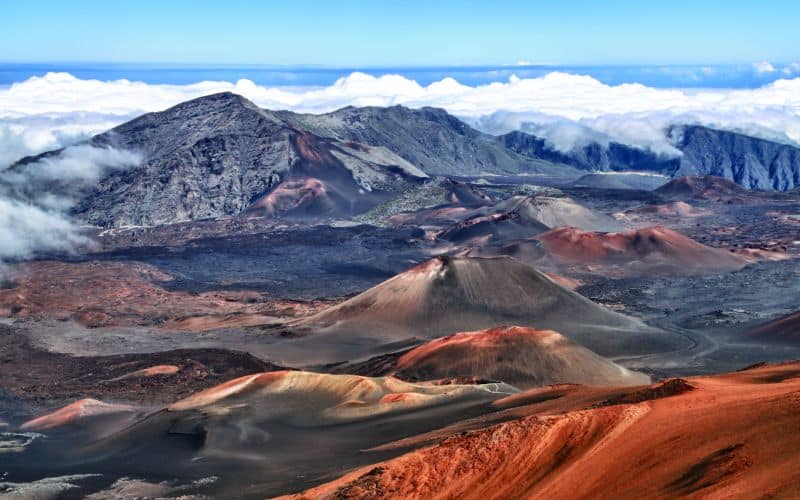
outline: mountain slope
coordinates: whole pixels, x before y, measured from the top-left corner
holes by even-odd
[[[264,110],[239,95],[224,93],[196,98],[160,112],[146,114],[91,139],[92,146],[134,151],[144,158],[140,166],[106,171],[98,182],[68,196],[78,201],[71,211],[83,221],[98,226],[152,225],[241,214],[272,216],[350,217],[396,197],[433,173],[464,175],[491,173],[545,173],[570,179],[578,176],[574,168],[526,158],[504,148],[495,137],[479,132],[441,110],[429,108],[414,110],[402,107],[382,108],[347,108],[319,116]],[[63,151],[54,151],[19,161],[13,169],[34,168],[38,159],[59,157]]]
[[[486,248],[512,242],[521,242],[555,227],[572,226],[589,230],[608,231],[620,229],[619,223],[610,216],[587,208],[569,198],[559,198],[543,196],[512,196],[493,205],[481,207],[461,214],[463,219],[440,232],[436,238],[456,244]]]
[[[604,145],[597,143],[592,143],[578,147],[568,152],[562,152],[552,148],[545,139],[520,131],[513,131],[499,137],[500,141],[509,149],[527,157],[544,159],[548,161],[570,165],[583,170],[617,171],[632,170],[640,170],[671,174],[679,165],[679,159],[656,154],[650,151],[614,142]]]
[[[161,112],[146,114],[91,139],[90,145],[134,151],[144,159],[139,166],[106,170],[98,181],[59,195],[76,201],[71,212],[84,222],[105,227],[160,224],[233,215],[342,218],[354,216],[396,198],[432,174],[464,176],[491,174],[542,174],[566,181],[577,179],[582,170],[632,170],[655,171],[667,175],[718,175],[748,188],[788,190],[800,185],[800,148],[698,126],[673,127],[669,131],[682,155],[681,159],[667,158],[622,144],[590,145],[565,153],[552,150],[542,139],[518,131],[499,137],[480,132],[442,110],[433,108],[411,109],[400,106],[348,108],[320,115],[264,110],[240,96],[226,92],[193,99]],[[10,171],[35,168],[41,158],[57,159],[65,152],[53,151],[19,161]]]
[[[733,132],[718,130],[700,126],[685,126],[674,128],[672,134],[679,137],[676,145],[683,153],[678,171],[673,172],[673,176],[700,175],[710,175],[722,177],[734,181],[738,184],[750,189],[777,190],[785,191],[800,186],[800,149],[794,147]]]
[[[731,180],[716,176],[685,176],[676,178],[653,191],[664,199],[673,200],[688,200],[692,199],[725,201],[734,200],[742,200],[748,196],[748,191]]]
[[[796,362],[723,375],[672,380],[620,397],[603,398],[599,391],[564,388],[529,391],[528,416],[471,432],[452,432],[436,444],[413,451],[397,458],[363,467],[327,484],[287,498],[302,499],[389,499],[456,498],[488,500],[510,498],[738,498],[796,498],[800,492],[800,472],[797,467],[800,433],[786,431],[800,427],[800,367]],[[525,400],[525,392],[506,400]],[[502,408],[503,399],[494,404]]]
[[[518,211],[524,214],[526,218],[538,221],[549,228],[568,226],[578,227],[586,230],[603,231],[612,231],[620,228],[620,224],[613,218],[601,212],[586,207],[568,197],[530,196],[514,196],[498,203],[492,208],[499,211],[510,210]]]
[[[77,193],[73,214],[88,223],[100,226],[152,225],[240,214],[256,202],[255,213],[266,215],[322,215],[330,217],[349,216],[367,209],[422,181],[427,175],[386,148],[324,138],[293,127],[275,113],[261,109],[241,96],[223,92],[188,101],[163,111],[144,115],[93,138],[91,144],[97,147],[109,147],[137,152],[144,159],[138,167],[106,171],[98,183]],[[282,203],[265,203],[264,198],[278,188]],[[11,168],[35,168],[37,158],[28,158]],[[310,191],[296,190],[297,184],[307,184],[317,187]],[[58,151],[43,156],[58,156]]]
[[[798,311],[765,323],[747,332],[748,337],[760,341],[770,341],[789,344],[796,343],[800,340],[800,311]]]

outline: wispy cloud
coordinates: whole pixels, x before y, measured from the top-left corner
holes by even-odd
[[[782,70],[783,74],[786,75],[795,75],[800,74],[800,62],[794,62],[785,66]]]
[[[75,202],[74,197],[84,188],[94,183],[106,172],[112,169],[130,168],[140,163],[141,157],[136,153],[108,148],[99,148],[86,145],[67,147],[59,157],[47,158],[0,174],[0,263],[13,259],[24,259],[43,252],[70,251],[78,246],[91,244],[90,239],[86,238],[78,225],[69,217],[68,212]]]
[[[771,73],[777,71],[773,64],[768,61],[761,61],[753,64],[754,70],[758,73]]]
[[[90,243],[89,241],[66,215],[57,210],[49,210],[24,201],[0,198],[0,230],[4,234],[0,242],[0,264],[7,259],[19,259],[29,257],[39,252],[66,251],[81,245]]]

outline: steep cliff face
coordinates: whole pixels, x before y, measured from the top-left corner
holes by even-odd
[[[774,190],[790,190],[800,185],[800,149],[792,146],[732,132],[694,125],[690,126],[674,126],[666,132],[673,138],[675,147],[681,152],[681,157],[668,157],[627,145],[612,142],[607,145],[593,143],[565,152],[554,150],[543,138],[517,131],[500,136],[499,140],[509,149],[524,156],[565,164],[589,171],[646,171],[669,175],[674,177],[711,175],[728,179],[749,189]]]
[[[673,134],[678,138],[676,145],[683,153],[679,169],[672,174],[676,176],[691,175],[712,175],[732,180],[745,187],[752,189],[771,189],[784,191],[800,186],[800,149],[787,145],[735,133],[698,126],[686,126],[673,129]]]

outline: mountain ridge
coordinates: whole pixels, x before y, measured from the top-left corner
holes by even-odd
[[[91,138],[88,145],[133,150],[144,158],[138,167],[106,170],[97,183],[66,194],[77,200],[70,213],[87,224],[103,227],[148,225],[240,215],[348,218],[395,197],[432,175],[466,176],[534,174],[572,181],[586,170],[637,170],[654,171],[670,175],[717,175],[749,188],[788,190],[800,185],[800,148],[698,126],[684,126],[670,130],[684,154],[680,159],[668,158],[623,144],[589,145],[572,153],[560,153],[548,147],[545,140],[520,131],[497,137],[480,131],[439,108],[375,107],[348,107],[318,115],[263,109],[240,95],[227,92],[197,98],[156,113],[148,113]],[[63,150],[56,150],[20,160],[10,170],[34,168],[39,159],[59,157]],[[268,198],[276,189],[280,203]]]

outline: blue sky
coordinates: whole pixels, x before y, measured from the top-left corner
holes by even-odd
[[[785,0],[762,2],[736,0],[654,1],[613,0],[609,1],[425,1],[385,2],[356,0],[344,1],[252,1],[118,0],[113,2],[40,0],[35,2],[5,1],[0,20],[0,61],[33,62],[99,61],[110,62],[159,62],[248,64],[316,64],[329,66],[466,65],[501,64],[525,61],[537,64],[613,65],[636,64],[711,64],[750,63],[764,60],[787,63],[800,60],[800,29],[800,2]]]

